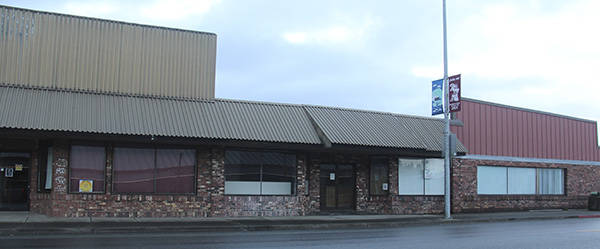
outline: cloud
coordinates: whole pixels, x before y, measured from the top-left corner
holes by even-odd
[[[100,17],[112,14],[117,12],[119,8],[117,4],[113,2],[107,1],[97,1],[95,2],[67,2],[64,6],[64,12],[70,14],[88,16]]]
[[[188,26],[195,22],[185,22],[192,18],[197,19],[208,13],[213,7],[221,2],[221,0],[157,0],[141,4],[136,2],[107,0],[105,1],[67,1],[58,12],[107,19],[163,26],[175,26],[179,28],[192,28]]]
[[[527,83],[521,83],[524,93],[538,92],[538,96],[562,96],[561,100],[580,101],[582,95],[590,99],[600,90],[599,86],[589,83],[597,78],[596,72],[600,62],[600,33],[593,32],[600,21],[600,16],[594,11],[600,8],[600,1],[576,1],[550,12],[539,11],[535,5],[525,6],[508,3],[488,5],[479,13],[460,20],[456,26],[449,26],[449,64],[450,74],[460,72],[467,78],[475,78],[513,81],[511,80],[536,78],[545,81],[543,89],[531,90]],[[442,73],[441,62],[433,65],[415,65],[410,70],[415,77],[439,78]]]
[[[171,21],[176,20],[181,20],[196,15],[201,15],[207,13],[212,7],[220,2],[220,0],[157,0],[146,6],[141,8],[140,11],[141,16],[148,18]]]
[[[299,45],[306,44],[328,45],[351,44],[355,44],[364,41],[367,35],[370,35],[381,23],[381,19],[367,15],[361,22],[351,21],[342,21],[342,23],[330,25],[326,27],[319,28],[300,31],[289,31],[283,32],[281,36],[286,42]]]
[[[499,4],[487,4],[476,13],[463,17],[452,18],[453,13],[449,13],[448,34],[449,74],[463,73],[463,88],[468,96],[513,105],[521,106],[585,118],[598,120],[597,96],[600,91],[600,84],[595,83],[598,77],[597,72],[600,65],[600,33],[596,32],[600,17],[597,12],[600,7],[600,1],[562,1],[556,9],[532,2],[503,2]],[[440,78],[443,73],[440,50],[440,61],[418,63],[409,68],[410,73],[414,76],[431,80]],[[489,82],[495,82],[495,86]]]
[[[593,11],[600,8],[600,1],[580,1],[574,4],[565,6],[558,11],[551,13],[536,11],[534,5],[527,7],[511,4],[496,4],[485,7],[481,13],[466,18],[453,28],[449,23],[449,66],[455,71],[484,78],[509,79],[532,77],[539,77],[552,80],[570,77],[589,74],[587,63],[600,64],[600,33],[590,31],[595,29],[600,20],[600,16]],[[411,68],[412,74],[419,77],[430,76],[430,73],[441,68],[439,64],[434,65],[416,65]]]

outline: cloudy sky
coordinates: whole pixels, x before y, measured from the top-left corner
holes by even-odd
[[[56,12],[179,28],[212,32],[218,34],[216,96],[226,98],[336,106],[430,116],[431,81],[442,77],[442,0],[365,1],[361,0],[328,1],[324,0],[281,1],[275,0],[215,0],[79,1],[63,0],[43,1],[21,0],[0,0],[0,4]],[[448,0],[449,74],[462,74],[462,96],[600,121],[600,84],[597,73],[600,69],[600,34],[598,30],[600,1],[594,0],[513,0]]]

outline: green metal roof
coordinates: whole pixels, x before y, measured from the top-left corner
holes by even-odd
[[[441,119],[358,110],[315,106],[218,99],[210,100],[191,100],[67,91],[50,89],[38,89],[9,86],[0,86],[0,128],[7,128],[131,135],[144,135],[271,142],[306,144],[322,144],[322,140],[329,140],[332,144],[383,147],[432,151],[441,151],[443,124]],[[458,152],[466,152],[465,147],[459,144]],[[322,131],[321,138],[318,130]]]

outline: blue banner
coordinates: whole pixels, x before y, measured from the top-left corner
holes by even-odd
[[[443,79],[441,79],[432,82],[432,115],[444,114],[443,105],[443,87],[442,89],[443,83]]]

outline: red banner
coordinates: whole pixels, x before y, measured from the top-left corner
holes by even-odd
[[[461,75],[459,74],[457,75],[451,76],[448,78],[449,90],[449,112],[457,112],[461,110]]]

